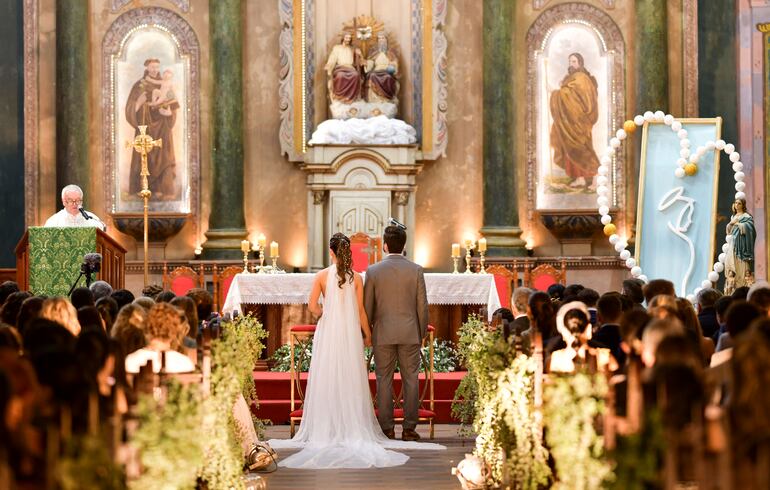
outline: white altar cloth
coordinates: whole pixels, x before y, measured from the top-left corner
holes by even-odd
[[[236,275],[231,284],[223,309],[224,314],[231,313],[235,310],[241,310],[240,304],[307,304],[315,275],[308,273],[278,274],[241,274]],[[486,305],[490,321],[492,315],[501,305],[493,274],[470,274],[426,273],[425,278],[428,302],[432,305]]]

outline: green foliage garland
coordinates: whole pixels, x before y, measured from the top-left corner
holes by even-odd
[[[116,464],[111,457],[104,439],[100,436],[91,436],[74,437],[67,446],[63,455],[57,465],[57,478],[60,490],[122,490],[126,488],[125,474],[122,467]]]
[[[555,461],[556,479],[553,489],[589,490],[603,487],[612,480],[612,467],[605,456],[602,437],[595,430],[596,419],[604,410],[604,400],[607,390],[606,379],[600,374],[593,374],[579,371],[573,374],[551,374],[544,388],[544,400],[543,413],[546,430],[546,440]]]
[[[610,455],[615,463],[614,473],[615,478],[608,488],[619,490],[645,490],[651,488],[662,488],[660,469],[662,462],[665,446],[663,430],[658,409],[652,408],[645,411],[642,428],[640,433],[617,437],[616,448]]]

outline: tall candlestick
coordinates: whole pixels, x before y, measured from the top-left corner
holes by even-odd
[[[272,241],[270,245],[270,257],[278,257],[279,255],[279,245],[276,241]]]
[[[451,246],[451,257],[455,258],[459,258],[460,256],[460,247],[459,243],[453,243]]]
[[[243,253],[244,270],[243,271],[244,275],[249,273],[248,268],[248,254],[250,250],[251,246],[250,242],[247,240],[243,240],[241,243],[241,249]]]
[[[466,253],[465,259],[466,263],[466,267],[465,274],[472,274],[471,265],[471,251],[475,246],[475,242],[471,239],[466,239],[465,243]]]
[[[266,236],[262,233],[261,232],[258,236],[257,241],[258,244],[263,250],[266,246]]]

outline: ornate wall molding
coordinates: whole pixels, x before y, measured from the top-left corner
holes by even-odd
[[[699,105],[698,100],[699,88],[698,78],[699,74],[698,65],[698,11],[697,0],[683,0],[683,37],[684,81],[684,117],[699,117]]]
[[[25,220],[26,226],[33,226],[37,224],[38,212],[39,165],[39,142],[38,69],[39,7],[38,0],[24,0],[23,7],[23,38],[24,92],[23,96],[24,124],[24,142]]]
[[[119,11],[128,5],[134,2],[136,0],[112,0],[111,10],[114,14]],[[178,8],[184,13],[188,12],[190,8],[190,0],[166,0],[170,3],[174,5]]]
[[[199,108],[200,90],[199,86],[200,54],[199,41],[192,27],[175,12],[159,7],[144,7],[130,10],[119,16],[108,29],[102,41],[102,73],[103,145],[105,168],[104,178],[105,200],[108,212],[115,212],[116,199],[114,186],[116,167],[116,146],[114,137],[117,123],[116,118],[123,114],[122,110],[112,110],[114,99],[114,82],[113,61],[120,56],[130,35],[138,29],[154,27],[170,34],[181,55],[189,58],[190,69],[186,105],[189,117],[186,135],[189,148],[190,211],[196,219],[200,214],[200,112]]]
[[[432,90],[425,90],[424,95],[430,97],[430,105],[435,116],[429,127],[433,131],[426,131],[423,127],[423,136],[428,138],[427,142],[423,140],[423,159],[434,160],[441,156],[446,156],[446,149],[448,141],[448,136],[446,116],[447,108],[447,41],[444,31],[446,24],[447,0],[432,0],[431,23],[432,57],[429,61],[432,67]]]
[[[532,5],[534,10],[539,10],[545,7],[552,0],[532,0]],[[602,1],[606,8],[611,9],[615,7],[616,0],[602,0]]]
[[[601,38],[605,52],[613,52],[612,83],[609,93],[611,106],[610,121],[610,135],[614,135],[616,129],[622,125],[625,115],[625,43],[620,29],[608,14],[599,8],[583,3],[569,3],[557,5],[542,12],[527,31],[526,42],[528,54],[526,100],[533,101],[537,99],[537,58],[556,26],[563,24],[578,23],[588,26]],[[530,226],[534,226],[536,207],[537,177],[537,136],[536,127],[538,104],[528,104],[526,130],[527,152],[527,196],[528,210],[527,215]],[[626,163],[625,148],[621,147],[616,154],[613,163],[613,195],[612,207],[623,207],[626,197],[623,183]]]

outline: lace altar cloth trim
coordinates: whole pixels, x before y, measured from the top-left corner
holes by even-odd
[[[239,274],[234,277],[223,308],[224,313],[231,313],[243,303],[252,304],[307,304],[312,287],[315,274],[303,273],[288,274]],[[486,305],[490,319],[493,312],[501,306],[493,275],[474,274],[470,275],[460,274],[426,273],[425,277],[428,301],[432,305]]]

